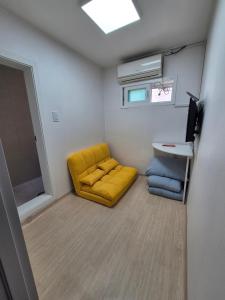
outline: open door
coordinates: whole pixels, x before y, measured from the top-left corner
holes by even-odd
[[[20,222],[16,206],[12,187],[5,159],[3,148],[0,139],[0,300],[38,300],[38,296],[27,252]]]

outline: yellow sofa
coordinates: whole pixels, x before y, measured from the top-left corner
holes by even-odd
[[[89,200],[91,200],[110,207],[116,204],[121,197],[127,190],[137,177],[137,172],[136,168],[123,166],[111,158],[109,148],[107,144],[99,144],[71,154],[68,159],[68,165],[75,189],[76,193],[80,196]],[[100,170],[101,167],[104,170]]]

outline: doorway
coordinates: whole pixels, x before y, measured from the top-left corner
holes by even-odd
[[[0,138],[1,138],[5,154],[8,168],[14,192],[17,207],[22,205],[40,195],[45,193],[44,188],[37,149],[36,146],[36,138],[34,132],[29,105],[24,75],[24,71],[0,64]]]
[[[17,206],[21,222],[45,208],[54,201],[53,193],[46,148],[44,130],[41,115],[41,111],[39,89],[39,75],[36,63],[19,56],[14,53],[6,51],[0,48],[0,67],[6,69],[11,72],[16,71],[17,75],[20,79],[15,80],[15,84],[12,84],[10,88],[10,93],[17,89],[18,82],[23,82],[19,89],[22,89],[26,104],[22,116],[30,125],[29,133],[26,137],[30,140],[30,144],[26,141],[32,151],[32,155],[29,156],[26,151],[22,151],[25,147],[19,147],[19,141],[12,151],[12,156],[14,160],[19,154],[24,157],[24,164],[19,163],[19,167],[21,174],[23,173],[23,177],[22,181],[12,182],[14,187],[14,192],[17,199]],[[13,112],[17,110],[18,103],[10,107],[10,112],[9,117],[11,121],[10,126],[13,126]],[[17,128],[17,135],[21,135],[23,133],[20,122]],[[3,130],[5,135],[10,128],[4,126],[4,128],[0,129],[0,137],[2,137],[1,131]],[[32,170],[32,177],[25,177],[24,173]],[[3,146],[7,156],[8,156],[6,146]],[[0,119],[3,110],[0,108]],[[13,176],[11,174],[11,180],[14,181]],[[24,133],[21,139],[25,139]],[[32,166],[28,164],[32,161]],[[10,170],[9,163],[8,162],[8,167]],[[16,101],[17,97],[13,100]],[[24,154],[19,153],[19,151]]]

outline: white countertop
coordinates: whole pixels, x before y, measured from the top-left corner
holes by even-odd
[[[154,143],[152,144],[153,148],[165,153],[176,155],[184,157],[189,157],[189,158],[193,157],[193,143],[178,144],[172,143]],[[164,146],[166,145],[174,145],[174,147]]]

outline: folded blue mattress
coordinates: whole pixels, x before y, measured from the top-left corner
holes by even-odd
[[[157,188],[149,187],[149,189],[148,189],[151,194],[157,195],[163,197],[180,201],[182,201],[183,197],[183,191],[179,193],[174,192],[163,189]]]
[[[166,177],[156,176],[157,175],[152,175],[147,178],[148,185],[150,186],[150,187],[163,189],[178,193],[182,192],[183,184],[181,181],[174,179]]]
[[[155,175],[157,176],[166,177],[182,181],[184,181],[185,177],[186,164],[185,160],[181,159],[178,159],[170,157],[156,157],[151,160],[151,161],[149,166],[145,174],[147,176]]]

